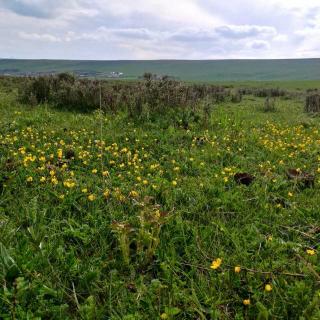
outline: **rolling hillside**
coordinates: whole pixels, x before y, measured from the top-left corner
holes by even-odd
[[[125,79],[136,79],[145,72],[150,72],[160,75],[169,75],[182,80],[191,81],[259,81],[263,80],[267,81],[272,80],[320,80],[320,59],[267,60],[222,60],[194,61],[180,60],[116,61],[87,61],[65,60],[26,60],[0,59],[0,74],[21,75],[30,74],[64,72],[73,72],[83,76],[106,78],[109,77],[119,77]]]

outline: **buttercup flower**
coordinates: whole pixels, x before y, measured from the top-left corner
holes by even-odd
[[[211,269],[215,269],[214,270],[219,268],[222,262],[222,259],[220,258],[216,258],[218,259],[213,260],[210,267]]]

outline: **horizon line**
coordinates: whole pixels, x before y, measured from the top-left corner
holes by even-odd
[[[1,58],[0,56],[0,60],[23,60],[36,61],[34,60],[43,61],[48,61],[52,60],[57,61],[88,61],[111,62],[131,62],[148,61],[152,62],[159,61],[175,61],[194,62],[198,62],[227,61],[267,61],[296,60],[319,60],[320,57],[298,58],[231,58],[225,59],[221,58],[213,59],[109,59],[103,60],[105,59],[75,59],[53,58]]]

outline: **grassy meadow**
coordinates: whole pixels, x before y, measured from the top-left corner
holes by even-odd
[[[18,102],[14,83],[0,88],[0,319],[129,319],[320,319],[320,227],[319,223],[320,201],[320,119],[304,112],[304,92],[275,98],[275,106],[270,110],[265,110],[265,98],[247,94],[234,103],[228,100],[213,103],[209,119],[188,118],[188,126],[184,125],[184,113],[179,111],[155,117],[132,118],[125,112],[81,112],[57,108],[50,104],[25,105]],[[288,177],[289,170],[313,177],[312,183]],[[247,186],[234,177],[243,172],[250,178]],[[309,86],[302,82],[298,86],[304,90]]]

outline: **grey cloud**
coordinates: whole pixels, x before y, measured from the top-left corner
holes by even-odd
[[[210,30],[192,29],[184,29],[175,32],[168,36],[168,39],[181,42],[203,42],[212,41],[217,38],[216,37],[214,30]]]
[[[21,16],[37,18],[44,19],[50,19],[54,18],[58,19],[65,18],[72,18],[83,15],[84,16],[93,16],[97,14],[98,10],[91,7],[89,0],[0,0],[0,9],[2,8],[10,11],[16,14]]]
[[[250,48],[258,50],[269,49],[270,47],[269,43],[266,41],[256,40],[249,44]]]
[[[0,7],[7,9],[14,12],[19,15],[32,17],[39,18],[49,18],[53,17],[57,7],[63,3],[62,1],[32,0],[34,1],[22,0],[0,0]]]
[[[271,38],[276,36],[277,32],[275,28],[267,26],[261,26],[239,25],[223,25],[225,26],[220,26],[210,29],[205,30],[201,29],[183,29],[178,31],[174,33],[169,37],[171,40],[183,42],[198,42],[217,41],[223,39],[230,39],[239,40],[247,38]]]
[[[275,28],[274,27],[266,26],[262,26],[240,25],[232,25],[230,26],[223,26],[215,28],[215,32],[220,35],[226,38],[237,39],[253,37],[261,36],[264,37],[276,36],[277,32]]]
[[[132,29],[128,28],[123,28],[125,29],[112,29],[110,30],[113,35],[118,36],[125,38],[134,39],[148,40],[153,38],[154,35],[150,30],[143,28]]]

